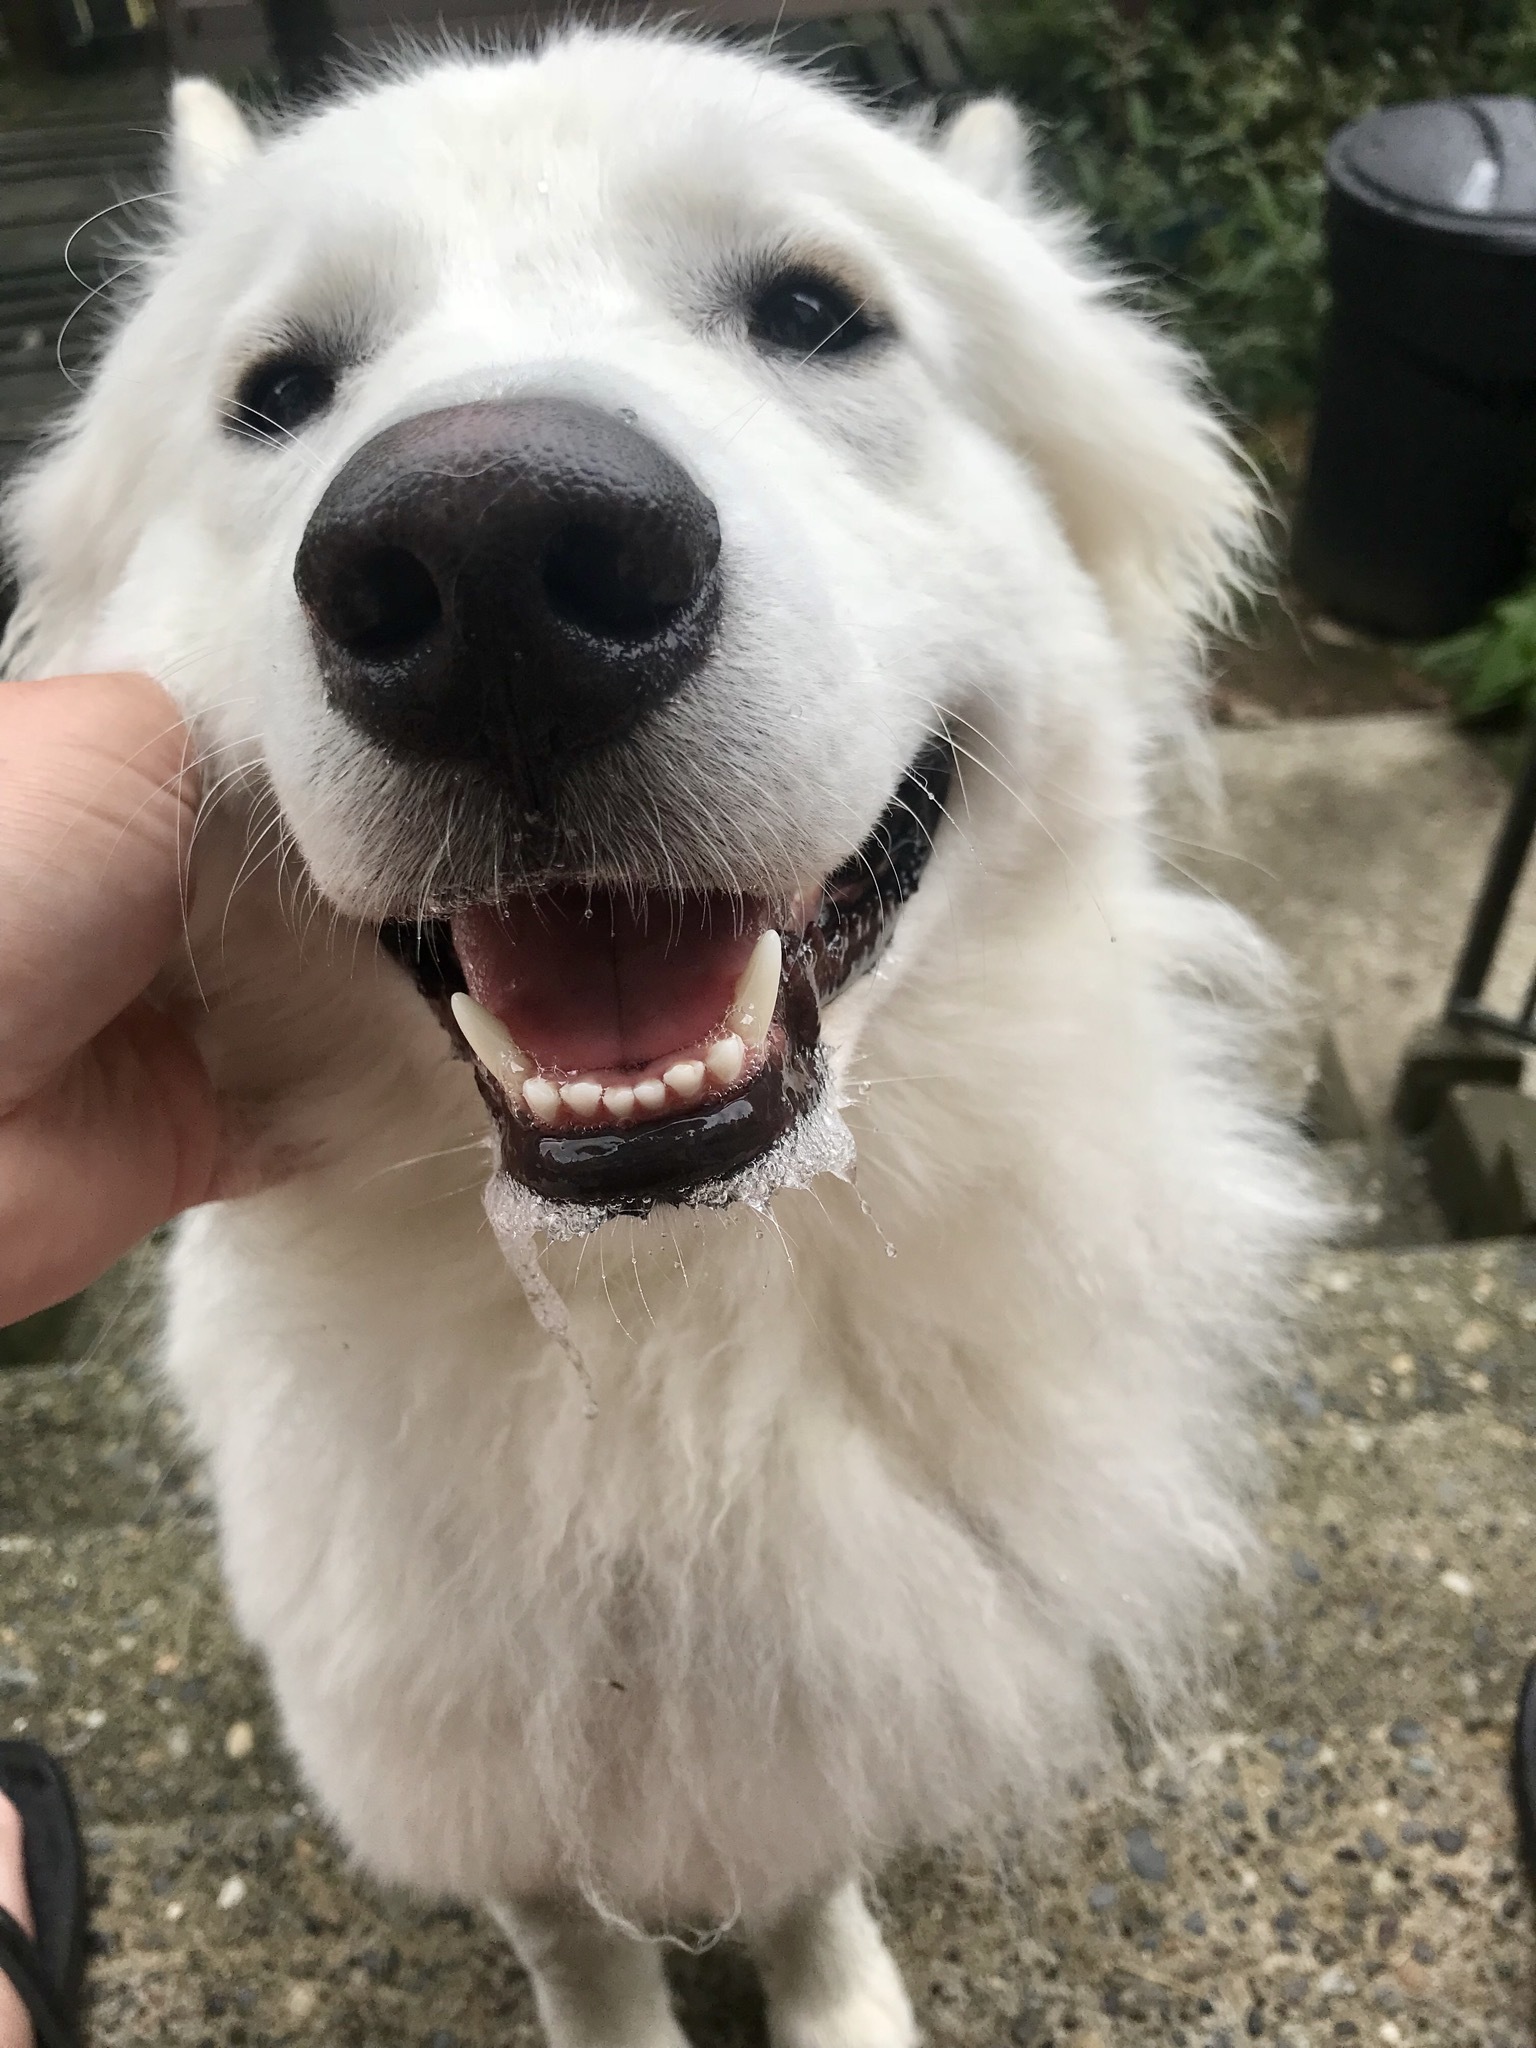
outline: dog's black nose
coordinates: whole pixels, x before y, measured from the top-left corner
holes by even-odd
[[[671,696],[696,671],[712,643],[718,612],[719,525],[714,505],[673,458],[635,426],[592,405],[553,396],[455,406],[398,422],[364,445],[331,482],[309,522],[296,558],[295,583],[312,630],[329,698],[352,723],[397,757],[484,763],[510,775],[526,801],[538,807],[569,760],[625,733],[647,709]]]

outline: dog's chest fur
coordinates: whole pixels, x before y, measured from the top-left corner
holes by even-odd
[[[188,1225],[178,1254],[169,1364],[215,1463],[231,1581],[242,1622],[266,1652],[303,1765],[358,1852],[381,1874],[468,1894],[532,1892],[576,1880],[630,1914],[699,1918],[764,1907],[847,1862],[1043,1796],[1095,1745],[1094,1657],[1117,1651],[1154,1695],[1168,1684],[1209,1579],[1241,1555],[1239,1401],[1225,1353],[1255,1304],[1247,1264],[1268,1188],[1134,941],[1106,968],[1088,915],[1048,913],[1051,978],[1033,972],[1029,947],[911,990],[871,1045],[874,1071],[911,1078],[857,1103],[861,1191],[831,1182],[752,1212],[624,1222],[546,1257],[590,1375],[591,1393],[533,1320],[480,1215],[477,1152],[384,1171],[474,1125],[466,1074],[425,1037],[418,1067],[382,1086],[364,1064],[330,1109],[358,1141],[322,1174]],[[1028,1047],[1029,1069],[998,1090],[998,1044]],[[941,1043],[953,1071],[942,1091],[922,1085]]]

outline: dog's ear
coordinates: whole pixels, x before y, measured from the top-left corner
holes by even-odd
[[[235,167],[253,157],[257,148],[256,138],[234,101],[213,82],[196,77],[177,80],[171,92],[170,181],[177,204],[183,207],[199,205]]]
[[[1249,474],[1201,381],[1199,364],[1149,316],[1135,309],[1121,283],[1092,252],[1083,223],[1030,185],[1025,129],[1005,102],[973,105],[935,139],[893,232],[951,315],[954,345],[946,375],[957,403],[1024,460],[1049,493],[1073,550],[1097,581],[1147,694],[1177,723],[1193,693],[1203,628],[1225,619],[1257,556],[1257,497]]]
[[[943,164],[975,192],[1017,214],[1025,212],[1030,196],[1030,145],[1026,128],[1016,109],[1007,100],[996,96],[968,104],[938,132],[936,150]]]

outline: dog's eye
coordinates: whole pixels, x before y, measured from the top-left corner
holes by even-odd
[[[802,270],[780,275],[759,290],[750,304],[749,335],[758,346],[795,352],[802,357],[847,353],[874,339],[883,331],[877,321],[841,286],[813,272]]]
[[[244,374],[236,393],[231,424],[238,433],[256,439],[280,440],[293,433],[329,405],[336,392],[336,373],[325,364],[294,355],[284,355],[253,366]]]

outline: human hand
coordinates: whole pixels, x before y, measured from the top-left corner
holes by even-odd
[[[123,673],[0,683],[0,1326],[61,1300],[88,1282],[155,1225],[212,1195],[218,1165],[219,1121],[211,1080],[187,1031],[145,993],[183,933],[183,879],[197,798],[197,776],[187,770],[187,735],[175,706],[148,677]]]

